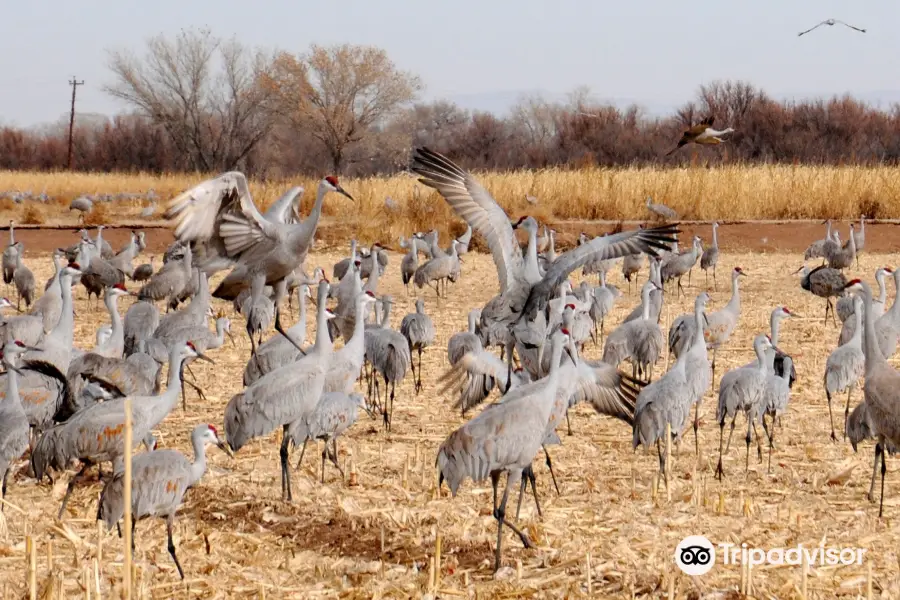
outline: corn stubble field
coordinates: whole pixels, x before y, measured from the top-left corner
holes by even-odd
[[[875,597],[900,598],[900,535],[895,525],[900,515],[896,461],[890,457],[884,520],[867,498],[873,443],[864,443],[855,455],[847,442],[831,443],[821,374],[840,330],[822,323],[823,301],[801,290],[795,271],[803,256],[785,254],[783,259],[734,251],[719,258],[719,289],[712,292],[712,311],[728,302],[727,273],[739,264],[749,276],[742,279],[742,318],[729,344],[718,356],[716,383],[724,371],[752,360],[752,336],[768,329],[769,313],[779,303],[804,316],[783,322],[778,345],[794,357],[799,377],[777,438],[770,474],[751,449],[750,472],[744,472],[744,420],[740,417],[721,483],[713,478],[719,443],[714,391],[707,394],[701,411],[700,460],[694,457],[692,434],[675,453],[669,490],[655,484],[657,454],[631,451],[631,430],[580,405],[572,411],[573,437],[560,430],[563,445],[550,448],[562,494],[557,497],[542,459],[534,461],[543,513],[539,519],[529,496],[523,502],[520,522],[537,547],[526,551],[516,537],[504,532],[504,568],[491,575],[496,536],[489,482],[464,484],[456,498],[436,489],[434,462],[438,446],[462,421],[449,395],[439,396],[437,380],[447,367],[446,344],[451,334],[465,329],[467,311],[496,294],[495,269],[488,255],[471,253],[464,258],[462,277],[439,302],[431,289],[419,290],[439,334],[423,360],[424,390],[416,397],[409,376],[398,389],[391,435],[365,414],[339,443],[345,481],[329,463],[321,485],[319,450],[311,446],[294,477],[294,503],[280,501],[277,433],[249,444],[232,459],[211,447],[207,475],[188,495],[176,522],[175,541],[187,578],[182,583],[166,550],[163,520],[138,522],[135,557],[139,598],[419,598],[427,594],[441,598],[666,597],[671,585],[677,598],[738,598],[742,569],[718,563],[708,575],[689,579],[673,565],[673,551],[683,536],[701,534],[712,540],[761,547],[864,547],[873,572]],[[25,535],[36,539],[38,597],[84,597],[82,581],[94,588],[93,561],[97,559],[102,598],[121,593],[123,542],[113,531],[99,536],[95,517],[100,485],[92,468],[89,483],[76,489],[63,523],[54,520],[70,472],[51,485],[25,477],[23,463],[10,483],[9,504],[0,517],[0,591],[7,598],[27,597]],[[161,446],[190,454],[188,437],[193,426],[207,421],[220,429],[225,405],[241,387],[241,373],[250,351],[241,316],[232,316],[237,341],[211,353],[216,365],[195,362],[192,368],[209,399],[204,402],[189,390],[187,413],[177,407],[157,431]],[[691,216],[704,217],[735,206],[755,217],[756,205],[732,202],[768,197],[770,209],[783,188],[753,189],[753,174],[729,174],[747,187],[721,189],[722,204],[707,208],[677,202],[713,190],[711,170],[688,174],[660,172],[657,190],[680,184],[683,195],[660,196],[678,210],[697,207]],[[873,196],[892,203],[890,169],[845,170],[826,175],[814,209],[785,195],[782,210],[853,216],[856,206],[845,210],[825,190],[839,180],[845,198]],[[810,566],[808,580],[810,598],[866,597],[867,564],[842,567]],[[801,568],[783,566],[753,569],[754,597],[800,597]],[[346,183],[366,211],[381,206],[380,196],[412,190],[412,179]],[[105,310],[88,306],[82,286],[76,288],[76,345],[91,348],[96,328],[108,320]],[[2,174],[0,188],[44,189],[59,195],[80,187],[85,180]],[[379,292],[394,295],[393,325],[414,308],[399,279],[400,254],[392,253]],[[696,268],[686,299],[668,293],[662,326],[691,309],[704,275]],[[642,217],[640,202],[648,190],[635,182],[634,193],[596,209],[621,217]],[[898,256],[863,254],[856,274],[870,281],[877,266],[897,264]],[[52,273],[49,256],[27,251],[26,259],[41,284]],[[608,332],[640,301],[635,290],[621,298],[607,324]],[[328,274],[346,250],[312,251],[307,266],[322,265]],[[194,180],[146,179],[165,199]],[[498,198],[513,198],[519,191],[499,174],[485,181]],[[543,189],[556,202],[564,202],[570,191],[560,181]],[[269,202],[284,190],[283,184],[253,188]],[[444,203],[423,193],[421,204],[444,216]],[[90,179],[105,191],[117,191],[113,176]],[[441,548],[437,574],[431,574],[439,535]],[[587,345],[587,357],[598,358],[602,349]],[[843,396],[834,404],[838,422],[842,419]],[[627,290],[618,269],[610,281]],[[312,342],[314,316],[310,313],[307,342]],[[404,221],[390,235],[410,233]],[[122,189],[144,189],[123,178]],[[609,175],[611,183],[633,175]],[[119,302],[122,315],[131,300]]]

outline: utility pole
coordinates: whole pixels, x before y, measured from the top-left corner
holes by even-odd
[[[75,110],[76,88],[80,85],[84,85],[85,81],[77,81],[74,76],[69,82],[72,87],[70,118],[68,140],[67,169],[72,171],[73,163],[73,134]]]

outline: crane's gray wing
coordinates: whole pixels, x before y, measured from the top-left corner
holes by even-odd
[[[867,29],[862,29],[849,24],[843,21],[839,20],[836,19],[835,22],[860,32],[865,33]]]
[[[175,237],[184,242],[208,240],[218,234],[218,225],[222,214],[240,211],[240,199],[245,196],[250,202],[250,193],[246,178],[241,172],[231,171],[201,183],[171,199],[163,217],[176,222]]]
[[[659,227],[640,229],[595,238],[560,255],[548,268],[542,280],[536,285],[532,287],[520,317],[524,316],[530,321],[541,311],[545,309],[550,298],[570,273],[592,259],[601,260],[613,259],[636,253],[643,252],[655,257],[658,250],[668,250],[670,245],[676,240],[671,236],[680,232],[675,224],[666,224]]]
[[[294,222],[296,213],[293,209],[295,199],[299,196],[303,194],[304,190],[303,186],[296,186],[291,188],[270,206],[263,215],[264,218],[274,223],[290,224]]]
[[[810,32],[823,25],[827,22],[823,21],[807,30],[798,33],[798,37]]]
[[[440,394],[453,390],[459,390],[463,385],[467,377],[486,376],[493,378],[497,381],[501,388],[505,388],[508,374],[508,365],[491,352],[484,349],[467,353],[438,380],[442,383],[447,382],[445,386],[439,390]]]
[[[521,249],[515,239],[513,230],[506,213],[483,187],[472,176],[445,157],[426,148],[418,148],[415,153],[411,170],[421,176],[419,182],[437,190],[445,199],[457,214],[485,238],[490,248],[498,273],[501,295],[510,287],[516,284],[522,276],[523,260]]]
[[[582,401],[588,401],[599,414],[611,416],[632,425],[634,416],[636,400],[641,389],[641,383],[620,372],[614,367],[601,361],[587,361],[581,360],[578,364],[576,386],[569,400],[570,406]]]

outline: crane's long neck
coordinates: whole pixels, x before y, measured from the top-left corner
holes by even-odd
[[[770,317],[770,321],[771,339],[772,345],[777,347],[778,343],[778,339],[780,324],[781,319],[777,311],[773,311]]]
[[[49,335],[56,340],[66,348],[71,348],[73,343],[74,331],[74,315],[72,299],[71,278],[68,274],[59,278],[62,303],[59,321]]]
[[[194,456],[194,460],[190,468],[190,478],[189,485],[193,485],[199,481],[205,473],[207,465],[206,458],[206,447],[205,442],[202,436],[192,436],[192,441]]]
[[[764,372],[767,372],[767,361],[765,347],[761,342],[755,344],[754,347],[757,358],[757,368]]]
[[[651,291],[650,288],[644,288],[642,291],[642,300],[641,304],[642,310],[642,317],[645,321],[650,319],[650,295]]]
[[[321,181],[318,187],[315,202],[309,215],[294,229],[293,242],[292,246],[303,256],[307,253],[316,231],[320,217],[324,198],[329,191],[324,181]]]
[[[382,318],[380,324],[384,327],[390,327],[390,322],[391,310],[392,302],[386,302],[382,301]]]
[[[718,248],[717,232],[718,227],[713,227],[712,230],[712,246],[716,248]]]
[[[895,299],[889,311],[891,314],[891,319],[896,323],[900,323],[900,270],[895,270],[893,274],[893,278],[895,286]]]
[[[313,349],[313,352],[320,355],[330,353],[333,348],[331,337],[328,328],[328,320],[325,307],[327,301],[327,294],[325,294],[326,297],[320,297],[317,309],[317,326],[316,337]]]
[[[110,295],[107,305],[111,320],[111,334],[109,338],[103,345],[104,349],[107,353],[108,358],[121,358],[124,351],[124,333],[122,320],[117,307],[118,295]]]
[[[470,311],[468,315],[468,332],[475,335],[476,327],[476,314],[474,311]]]
[[[854,315],[853,315],[856,326],[848,343],[858,348],[862,348],[863,317],[862,313],[864,309],[861,307],[857,307],[857,310],[854,310]]]
[[[9,236],[9,242],[10,246],[15,244],[14,229],[13,223],[10,223]]]
[[[604,270],[600,270],[599,276],[600,280],[601,286],[602,287],[606,288],[606,273]]]
[[[871,290],[866,283],[862,283],[863,289],[864,314],[865,322],[865,334],[863,347],[865,358],[866,374],[870,373],[877,367],[886,362],[878,344],[878,339],[875,332],[874,316],[872,310],[872,299]]]
[[[366,283],[365,289],[370,290],[374,293],[377,289],[378,284],[380,280],[381,269],[378,260],[380,250],[377,248],[371,252],[370,257],[372,262],[369,277]]]
[[[727,305],[727,309],[732,312],[737,313],[740,309],[741,303],[740,298],[739,285],[738,281],[740,276],[734,276],[732,279],[732,296]]]
[[[306,285],[302,285],[297,288],[299,291],[298,295],[299,297],[299,314],[297,322],[289,329],[289,333],[292,337],[296,335],[296,340],[297,338],[302,345],[306,332],[306,316],[307,312],[306,295]]]
[[[344,347],[354,356],[361,358],[364,356],[365,348],[365,319],[368,306],[363,300],[363,294],[358,294],[355,303],[355,318],[354,327],[350,338]]]
[[[695,304],[694,314],[695,322],[695,329],[693,342],[693,346],[699,348],[706,348],[704,333],[705,328],[704,309],[703,305],[699,302]]]
[[[884,272],[879,270],[876,280],[879,287],[879,301],[883,307],[886,302],[886,285],[884,279]]]
[[[563,349],[563,344],[556,340],[552,347],[550,368],[543,391],[544,396],[539,408],[542,416],[542,422],[546,422],[549,418],[552,412],[555,401],[556,391],[559,385],[560,365]]]
[[[143,425],[149,429],[155,428],[172,410],[176,405],[182,382],[182,375],[184,359],[180,348],[176,348],[171,351],[169,358],[168,379],[166,391],[158,396],[150,398],[140,403],[140,408],[136,404],[133,409],[141,410],[144,414]]]
[[[528,240],[526,249],[525,266],[528,273],[537,280],[540,280],[540,272],[537,254],[537,231],[533,228],[529,228],[528,233]]]
[[[14,414],[26,415],[23,407],[19,393],[18,376],[14,369],[8,367],[7,372],[7,389],[5,401],[2,405],[4,412],[10,411]]]
[[[350,266],[354,266],[357,258],[357,242],[356,238],[351,240]]]

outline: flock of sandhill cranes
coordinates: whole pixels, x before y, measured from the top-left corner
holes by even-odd
[[[133,458],[133,517],[158,516],[167,519],[168,549],[183,578],[172,537],[173,518],[187,491],[205,472],[205,447],[211,444],[232,455],[253,439],[281,430],[280,467],[283,500],[292,500],[290,446],[323,439],[322,478],[328,460],[341,472],[337,441],[363,411],[380,417],[389,431],[398,384],[411,372],[414,394],[422,393],[422,353],[435,344],[436,329],[421,297],[395,330],[391,325],[392,297],[378,292],[391,248],[375,243],[366,251],[353,240],[349,257],[334,265],[330,280],[319,267],[309,276],[304,268],[326,195],[333,192],[353,201],[334,176],[321,180],[311,213],[301,220],[294,205],[303,188],[292,188],[263,214],[254,204],[244,175],[231,171],[182,193],[167,204],[177,239],[166,251],[160,268],[132,264],[146,244],[138,231],[117,254],[102,237],[103,227],[52,256],[57,270],[36,302],[24,281],[23,249],[10,222],[10,241],[3,258],[4,281],[14,284],[29,313],[4,318],[0,410],[0,464],[4,497],[14,464],[28,453],[26,475],[40,479],[78,467],[68,484],[58,517],[89,467],[111,462],[96,517],[111,527],[122,518],[125,400],[132,399],[133,442],[148,449]],[[631,427],[634,448],[658,446],[660,474],[665,475],[666,431],[678,442],[692,425],[698,455],[701,400],[715,385],[716,352],[728,343],[741,315],[740,280],[748,274],[738,266],[731,271],[731,300],[717,311],[708,310],[709,294],[699,292],[692,313],[674,318],[668,333],[659,327],[667,282],[678,295],[695,265],[714,274],[719,255],[716,223],[712,224],[712,245],[704,249],[699,236],[679,252],[676,226],[670,222],[592,238],[582,234],[576,247],[557,253],[554,232],[527,215],[514,222],[476,179],[445,157],[424,148],[416,150],[411,170],[443,197],[469,228],[443,248],[435,230],[402,238],[401,282],[445,296],[461,275],[460,256],[467,252],[473,232],[483,237],[496,265],[499,291],[488,303],[469,312],[467,330],[451,336],[447,348],[449,367],[439,381],[465,417],[498,390],[500,397],[447,436],[437,452],[436,467],[455,495],[464,481],[491,479],[498,530],[494,569],[500,566],[503,527],[509,527],[527,547],[531,541],[506,513],[509,490],[519,485],[519,507],[529,484],[540,513],[533,462],[541,450],[556,487],[549,447],[560,442],[557,431],[573,405],[581,401]],[[844,322],[839,345],[828,359],[824,380],[830,410],[832,396],[848,392],[844,429],[853,445],[870,436],[877,439],[875,465],[881,460],[883,501],[884,449],[892,452],[900,437],[892,396],[898,374],[884,360],[895,352],[900,328],[900,303],[886,310],[884,277],[890,273],[900,287],[900,272],[879,268],[877,300],[866,283],[843,277],[864,245],[864,221],[843,245],[829,222],[826,238],[810,246],[806,258],[822,257],[824,265],[803,272],[802,287],[827,300]],[[758,423],[766,430],[770,454],[797,375],[792,359],[778,347],[780,322],[795,315],[787,306],[773,308],[770,331],[754,338],[755,361],[720,376],[716,417],[720,430],[718,477],[723,477],[724,427],[730,422],[729,445],[738,413],[746,417],[746,463],[754,433],[762,461]],[[240,390],[226,403],[222,436],[213,425],[201,424],[192,431],[193,461],[175,451],[158,449],[153,432],[179,404],[187,411],[186,387],[204,393],[190,374],[190,364],[225,344],[232,324],[212,299],[230,300],[244,318],[251,347]],[[72,288],[76,283],[103,300],[110,319],[89,351],[75,348]],[[629,285],[646,263],[650,276],[640,289],[640,304],[607,334],[607,316],[624,294],[605,278],[618,263]],[[297,295],[298,322],[288,330],[281,327],[282,304]],[[315,342],[305,347],[307,302],[315,299]],[[572,285],[568,277],[580,268],[585,275],[597,274],[600,285]],[[654,368],[667,351],[675,358],[668,371],[654,379]],[[865,400],[850,413],[850,393],[864,381]],[[592,340],[603,347],[601,359],[586,359],[584,346]],[[208,277],[225,268],[231,271],[213,291]],[[122,318],[117,301],[128,294],[137,297]],[[649,210],[665,219],[674,215],[648,199]],[[143,284],[135,293],[125,289],[128,278]],[[517,229],[528,234],[524,248],[515,237]],[[167,386],[161,387],[162,365],[168,365]],[[501,497],[498,488],[503,473],[508,477]],[[279,333],[262,340],[271,325]]]

